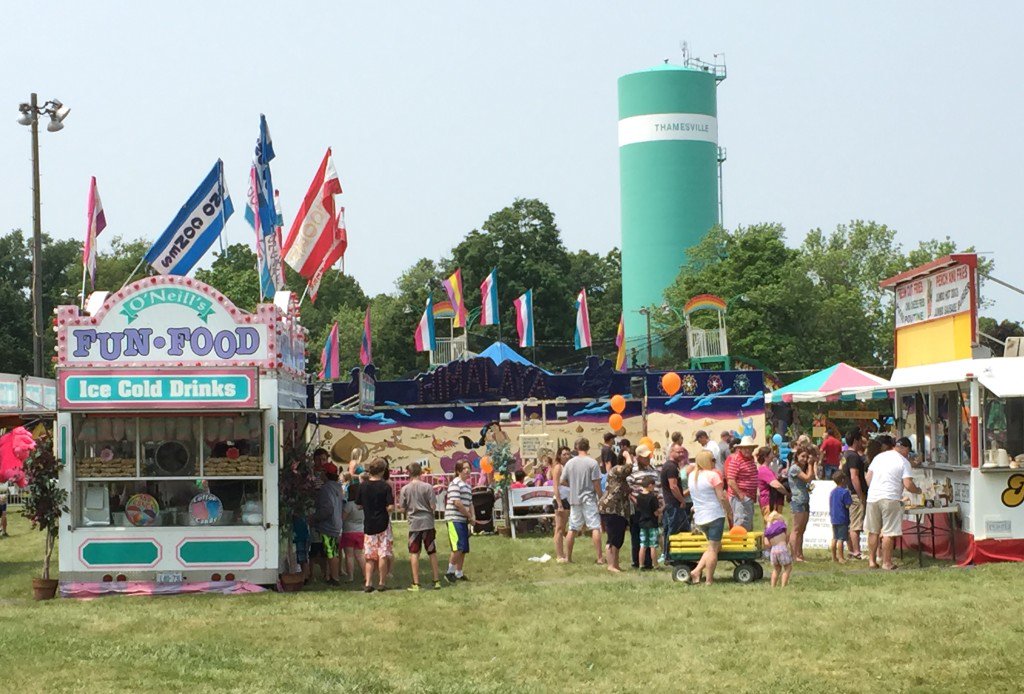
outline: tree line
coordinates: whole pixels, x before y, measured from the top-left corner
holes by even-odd
[[[702,292],[726,298],[730,351],[754,365],[783,373],[820,368],[842,360],[858,366],[886,367],[892,360],[892,299],[878,287],[879,280],[958,249],[949,238],[925,242],[906,252],[896,241],[896,231],[882,224],[857,220],[829,232],[813,229],[799,246],[791,247],[781,224],[761,224],[729,230],[715,227],[699,244],[687,250],[688,262],[665,293],[663,307],[651,307],[656,357],[652,366],[684,369],[688,362],[680,314],[687,299]],[[473,229],[441,259],[421,258],[397,276],[393,290],[369,297],[355,278],[333,270],[324,277],[316,303],[304,301],[301,320],[309,332],[309,371],[315,373],[321,348],[334,320],[339,322],[342,371],[357,366],[363,311],[371,306],[374,361],[381,378],[408,377],[427,369],[427,356],[414,351],[412,334],[430,290],[438,301],[445,296],[440,281],[461,267],[468,310],[480,308],[479,283],[497,267],[501,326],[468,325],[468,349],[478,353],[499,338],[513,347],[517,345],[513,299],[533,288],[536,350],[526,349],[524,356],[553,371],[583,367],[589,352],[574,350],[575,298],[580,286],[587,288],[595,356],[613,359],[616,349],[614,342],[621,311],[621,257],[617,247],[606,253],[566,249],[552,209],[539,199],[517,199]],[[30,373],[32,365],[31,330],[31,239],[16,229],[0,237],[0,362],[6,372]],[[196,278],[217,288],[243,310],[254,310],[259,300],[255,252],[249,244],[232,244],[217,253],[209,268],[195,271]],[[60,304],[78,303],[81,289],[81,242],[43,237],[44,315]],[[124,284],[151,242],[114,237],[97,252],[97,290],[116,290]],[[981,330],[1001,339],[1024,332],[1019,322],[984,318]],[[646,335],[627,335],[627,364],[635,346],[642,355]],[[305,281],[286,267],[287,286],[301,293]],[[53,355],[53,332],[46,330],[46,355]]]

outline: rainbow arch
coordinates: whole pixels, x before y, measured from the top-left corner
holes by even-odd
[[[692,313],[699,310],[712,310],[722,312],[726,312],[726,302],[718,296],[710,294],[701,294],[691,298],[684,306],[684,314],[688,316]]]

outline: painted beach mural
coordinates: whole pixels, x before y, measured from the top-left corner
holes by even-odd
[[[697,447],[693,434],[703,429],[716,439],[723,430],[753,437],[763,444],[765,423],[762,373],[758,371],[680,371],[681,389],[670,398],[661,388],[662,372],[616,372],[609,361],[591,357],[584,372],[550,373],[534,365],[506,345],[495,345],[481,357],[450,363],[410,380],[377,381],[373,413],[343,413],[336,417],[321,417],[317,437],[336,462],[347,462],[358,448],[365,458],[386,456],[395,468],[418,461],[432,472],[451,472],[456,462],[466,458],[478,471],[482,452],[482,429],[496,420],[510,439],[518,461],[522,463],[546,449],[553,450],[586,435],[596,451],[608,426],[611,396],[621,394],[628,400],[623,415],[625,437],[635,444],[644,434],[645,417],[647,434],[660,448],[657,458],[667,449],[672,432],[681,432],[693,454]],[[332,384],[334,402],[341,402],[359,395],[359,370],[352,370],[349,380]],[[645,386],[648,398],[645,410],[642,396]],[[372,364],[366,370],[374,375]]]

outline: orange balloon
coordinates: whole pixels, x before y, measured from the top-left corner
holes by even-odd
[[[746,536],[749,532],[743,526],[739,525],[734,525],[729,531],[730,536],[741,538]]]
[[[626,401],[624,397],[620,395],[616,394],[611,397],[610,402],[610,406],[613,412],[616,413],[621,414],[624,410],[626,406]]]
[[[488,474],[493,473],[493,464],[488,456],[485,456],[480,459],[480,468],[483,473]]]
[[[675,395],[679,390],[681,386],[681,378],[676,372],[667,372],[662,376],[661,383],[662,387],[669,396]]]
[[[610,415],[608,420],[609,426],[613,431],[617,431],[622,428],[623,424],[623,419],[621,415],[616,413]]]
[[[650,438],[645,436],[640,439],[639,443],[646,446],[653,452],[655,448],[654,441]]]

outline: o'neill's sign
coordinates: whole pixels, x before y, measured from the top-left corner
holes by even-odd
[[[76,307],[62,306],[58,311],[58,365],[62,367],[104,366],[131,367],[195,366],[199,365],[276,367],[279,350],[277,343],[289,340],[276,335],[275,321],[282,315],[275,306],[261,306],[256,315],[239,310],[216,290],[190,278],[163,276],[146,278],[110,296],[94,316],[80,315]]]

